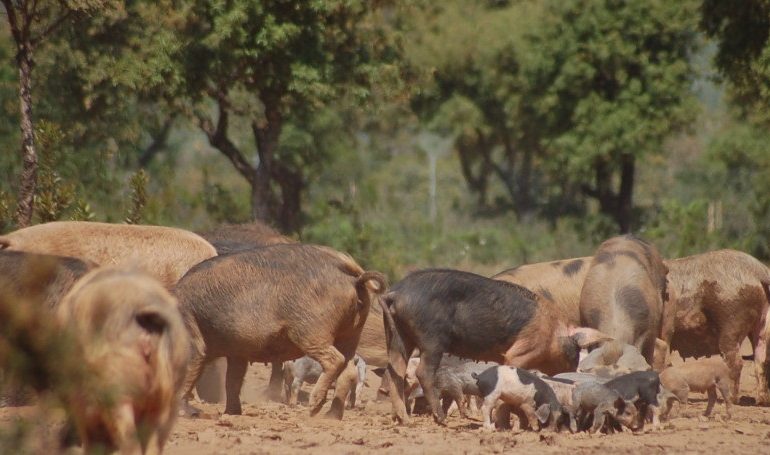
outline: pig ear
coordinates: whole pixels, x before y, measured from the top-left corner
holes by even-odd
[[[623,412],[625,407],[627,403],[626,402],[622,397],[618,397],[614,402],[614,406],[619,412]]]
[[[550,414],[550,406],[546,403],[537,408],[536,413],[538,420],[541,424],[542,425],[546,424],[549,418]]]
[[[577,344],[582,349],[587,349],[591,347],[607,341],[611,341],[613,338],[595,329],[584,327],[571,327],[569,330],[569,335]]]
[[[374,369],[373,370],[374,374],[378,376],[378,377],[382,377],[384,374],[386,370],[386,368],[376,368]]]

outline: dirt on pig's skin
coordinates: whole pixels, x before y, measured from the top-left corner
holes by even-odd
[[[432,454],[533,452],[544,453],[627,453],[770,453],[770,408],[751,406],[735,406],[732,419],[724,422],[724,405],[720,400],[710,419],[700,417],[706,406],[705,394],[691,394],[687,417],[683,417],[676,403],[672,412],[673,417],[661,430],[635,434],[626,431],[615,435],[560,434],[512,431],[487,433],[481,430],[481,420],[463,420],[456,412],[448,418],[446,427],[439,427],[430,416],[413,417],[409,425],[402,426],[391,423],[389,402],[373,402],[379,379],[370,372],[364,394],[363,409],[348,410],[342,421],[308,417],[308,408],[299,404],[295,409],[282,404],[262,401],[260,395],[269,378],[269,367],[257,364],[250,367],[242,396],[244,403],[242,416],[221,416],[224,405],[192,403],[201,408],[208,417],[193,419],[179,417],[164,451],[166,455],[243,454],[364,454],[368,453],[389,454],[411,453]],[[745,362],[741,395],[751,396],[754,389],[753,364]],[[24,408],[0,409],[0,424],[5,424],[29,410]],[[310,385],[305,385],[302,390],[310,391]]]

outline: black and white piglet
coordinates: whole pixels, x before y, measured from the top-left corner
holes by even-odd
[[[520,426],[540,429],[546,427],[553,431],[557,431],[565,427],[572,431],[576,431],[576,424],[573,412],[561,404],[552,389],[541,379],[531,372],[520,368],[509,366],[494,366],[477,375],[473,374],[483,401],[482,412],[485,430],[494,430],[494,425],[491,419],[491,414],[498,399],[510,407],[520,420]]]

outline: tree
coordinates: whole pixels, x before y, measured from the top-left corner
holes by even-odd
[[[522,123],[518,110],[526,108],[520,70],[520,45],[523,26],[534,16],[532,4],[525,3],[510,5],[506,2],[471,2],[455,0],[434,4],[413,17],[415,24],[407,54],[412,63],[421,67],[431,76],[412,99],[413,108],[431,128],[452,136],[463,174],[469,189],[477,195],[478,205],[482,209],[487,206],[493,178],[499,181],[515,213],[523,215],[535,209],[535,194],[539,183],[537,174],[538,158],[542,152],[536,139],[537,131]]]
[[[43,2],[24,0],[2,0],[8,23],[16,48],[16,58],[19,74],[20,121],[22,134],[22,157],[23,165],[17,197],[18,201],[17,205],[16,220],[18,227],[26,227],[31,221],[34,209],[34,199],[36,187],[38,160],[35,145],[34,122],[32,112],[33,101],[32,96],[32,73],[34,66],[34,57],[37,47],[65,22],[74,19],[77,14],[91,11],[105,3],[98,0],[89,0],[58,2]]]
[[[252,188],[252,214],[254,218],[277,223],[283,230],[296,231],[301,223],[301,197],[306,185],[304,166],[316,159],[312,147],[299,155],[281,145],[285,126],[293,121],[297,126],[332,99],[341,104],[349,100],[358,102],[370,100],[372,84],[377,78],[399,80],[398,68],[392,64],[398,56],[398,50],[383,33],[368,2],[328,0],[310,2],[254,1],[240,0],[224,4],[216,1],[192,0],[184,7],[185,17],[178,29],[182,41],[188,44],[180,54],[183,99],[189,102],[191,114],[212,145],[227,157]],[[244,129],[251,132],[251,139],[237,133]],[[256,157],[252,160],[246,152],[256,148]]]
[[[551,160],[565,177],[582,182],[582,193],[599,201],[600,211],[611,217],[622,233],[632,229],[633,192],[637,161],[660,151],[663,140],[671,134],[687,126],[694,118],[694,101],[689,89],[693,73],[689,59],[696,44],[694,2],[668,2],[662,1],[638,2],[618,0],[583,0],[572,2],[549,2],[542,20],[527,36],[528,56],[521,58],[532,119],[528,124],[540,128],[540,144],[547,149]]]
[[[770,83],[770,0],[746,0],[738,3],[722,0],[703,0],[701,8],[701,27],[709,37],[716,39],[718,46],[715,62],[717,67],[729,83],[730,95],[741,116],[766,127],[770,124],[770,112],[767,108],[770,97],[768,90]]]

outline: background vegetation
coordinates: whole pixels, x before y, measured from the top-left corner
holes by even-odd
[[[20,223],[17,207],[23,192],[19,41],[10,24],[11,12],[30,23],[32,120],[38,162],[32,222],[71,219],[161,224],[202,231],[218,223],[261,219],[302,240],[326,244],[350,252],[366,266],[388,272],[394,281],[413,268],[442,265],[489,273],[522,263],[589,254],[604,237],[631,230],[655,242],[668,258],[733,246],[770,261],[770,168],[768,98],[770,2],[703,0],[633,2],[620,0],[451,0],[431,2],[315,0],[307,2],[231,0],[96,1],[38,2],[3,0],[0,38],[0,232],[15,229]]]

